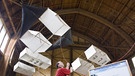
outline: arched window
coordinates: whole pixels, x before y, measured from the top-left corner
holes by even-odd
[[[3,54],[9,41],[9,36],[7,32],[6,28],[2,19],[1,17],[0,20],[0,49]]]

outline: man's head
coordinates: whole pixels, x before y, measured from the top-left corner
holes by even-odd
[[[63,62],[59,61],[56,63],[56,67],[59,68],[63,68],[64,66]]]

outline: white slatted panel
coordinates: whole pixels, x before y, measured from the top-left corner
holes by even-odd
[[[44,69],[48,68],[51,64],[51,60],[48,58],[40,54],[31,52],[31,50],[27,48],[25,48],[20,54],[19,59],[27,62],[31,64],[41,68]]]
[[[21,62],[17,62],[14,67],[14,71],[18,73],[20,73],[28,76],[32,76],[35,72],[35,68],[27,65]]]
[[[86,76],[89,76],[89,72],[87,72],[91,69],[94,69],[94,66],[90,63],[80,58],[78,58],[72,63],[73,71],[74,71],[80,74],[82,74]]]
[[[104,65],[111,61],[107,54],[101,50],[96,47],[92,45],[85,51],[85,54],[88,60],[89,60],[99,65]]]
[[[40,17],[39,19],[51,32],[55,35],[61,36],[65,34],[70,28],[60,17],[59,15],[58,15],[50,9],[48,8]]]
[[[45,52],[52,44],[38,31],[36,31],[28,30],[20,39],[28,48],[34,52]]]

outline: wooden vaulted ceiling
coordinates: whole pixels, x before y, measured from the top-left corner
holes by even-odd
[[[130,50],[129,50],[133,45],[135,41],[135,0],[2,0],[1,3],[0,8],[1,14],[10,33],[11,37],[17,34],[20,28],[21,24],[21,17],[22,15],[21,11],[21,7],[22,3],[38,7],[48,7],[59,14],[62,18],[71,28],[73,35],[74,44],[67,47],[72,47],[78,50],[82,48],[84,52],[92,43],[98,47],[108,54],[112,61],[115,61],[121,59],[129,58],[133,56],[134,56],[135,49],[134,47]],[[39,20],[32,25],[31,29],[36,30],[40,30],[44,27],[43,24],[39,23]],[[21,51],[24,46],[19,40],[15,46],[19,48],[17,49]],[[45,35],[48,35],[48,30],[47,32],[44,28],[41,32]],[[21,50],[19,47],[22,47]]]

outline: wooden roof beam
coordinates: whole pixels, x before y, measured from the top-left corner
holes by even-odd
[[[4,6],[7,14],[12,27],[15,34],[16,34],[16,30],[11,17],[9,11],[8,7],[6,3],[6,0],[2,0]]]
[[[55,11],[60,15],[67,14],[77,13],[91,18],[105,25],[113,30],[117,33],[122,37],[124,38],[122,39],[125,39],[130,46],[132,46],[134,42],[134,41],[130,36],[117,26],[103,18],[97,15],[92,13],[78,8],[73,8],[75,9],[64,9]]]
[[[74,44],[69,46],[72,47],[74,50],[74,48],[77,49],[81,49],[79,48],[86,49],[90,47],[90,45],[84,44]],[[123,49],[129,50],[128,49],[130,48],[123,46],[124,47],[112,46],[107,46],[103,45],[100,47],[112,49],[117,49],[115,50],[120,49],[124,50]],[[99,46],[99,45],[98,44],[98,46]]]

